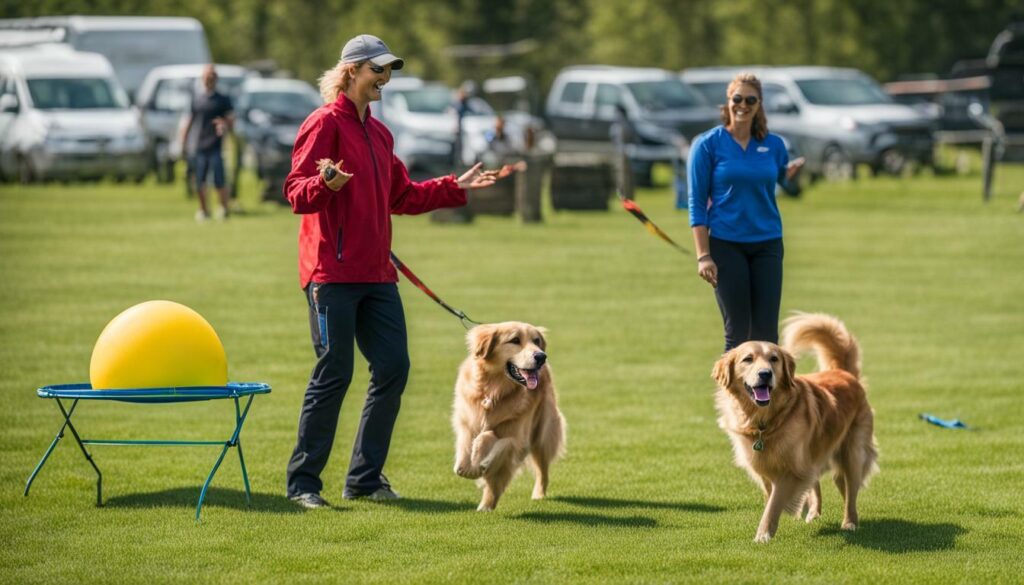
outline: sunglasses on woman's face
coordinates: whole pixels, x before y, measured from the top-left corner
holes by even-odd
[[[385,67],[369,63],[368,66],[371,71],[376,74],[381,74],[385,72]]]
[[[749,106],[752,106],[758,103],[759,99],[758,97],[753,95],[747,96],[743,96],[740,94],[734,94],[731,99],[732,103],[737,104],[744,102]]]

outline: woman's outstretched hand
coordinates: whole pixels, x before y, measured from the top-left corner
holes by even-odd
[[[489,171],[482,170],[482,163],[478,163],[457,179],[457,184],[460,189],[476,189],[488,187],[494,184],[499,177],[500,171],[493,170]]]

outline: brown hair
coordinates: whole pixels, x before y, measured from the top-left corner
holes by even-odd
[[[754,75],[750,73],[740,73],[729,83],[726,94],[726,104],[720,106],[721,118],[724,125],[728,126],[731,122],[731,112],[729,106],[729,101],[734,92],[742,85],[748,85],[755,89],[760,105],[754,117],[751,128],[751,134],[759,141],[764,140],[768,133],[767,119],[764,110],[762,87],[759,79]]]
[[[320,93],[325,103],[331,103],[337,100],[339,94],[347,89],[357,70],[361,67],[363,63],[342,63],[340,60],[335,67],[324,72],[319,79],[319,87]]]

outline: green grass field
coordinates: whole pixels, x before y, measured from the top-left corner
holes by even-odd
[[[293,445],[298,411],[313,356],[295,262],[297,219],[288,210],[246,202],[249,212],[222,224],[197,225],[179,186],[0,186],[0,583],[322,582],[357,583],[454,582],[990,583],[1019,582],[1024,572],[1024,409],[1021,405],[1024,337],[1024,216],[1014,212],[1024,168],[1001,167],[994,201],[981,204],[979,177],[874,179],[815,187],[799,200],[782,200],[787,250],[783,309],[836,313],[860,339],[881,452],[880,473],[860,498],[861,530],[840,532],[840,498],[830,481],[824,482],[824,515],[811,526],[786,517],[769,545],[751,543],[763,504],[759,489],[732,462],[729,441],[715,423],[710,369],[722,347],[720,318],[710,288],[696,276],[692,257],[681,257],[617,207],[608,213],[548,213],[540,226],[487,216],[465,226],[431,224],[427,217],[396,217],[394,251],[439,294],[480,321],[527,320],[550,328],[549,353],[569,427],[568,456],[554,467],[549,500],[530,501],[530,475],[518,477],[494,514],[475,513],[478,490],[452,473],[453,437],[448,421],[455,370],[465,354],[462,326],[406,281],[401,285],[409,327],[412,370],[386,471],[404,500],[390,504],[342,501],[343,478],[368,377],[360,359],[324,484],[334,509],[302,512],[284,497],[285,466]],[[247,510],[233,451],[218,473],[198,524],[193,519],[195,502],[218,448],[92,447],[104,477],[105,507],[95,508],[95,475],[69,436],[59,445],[26,499],[23,484],[62,421],[55,404],[34,396],[40,385],[87,381],[91,347],[105,324],[123,309],[151,298],[176,300],[197,310],[215,326],[226,348],[231,380],[269,382],[274,393],[256,399],[242,438],[255,498]],[[83,434],[93,438],[220,440],[230,432],[231,404],[219,401],[159,407],[106,402],[82,402],[74,418]],[[668,189],[642,191],[637,202],[674,237],[691,247],[686,214],[672,210]],[[921,411],[967,421],[972,431],[942,430],[917,419]]]

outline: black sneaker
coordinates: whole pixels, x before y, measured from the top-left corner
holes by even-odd
[[[318,493],[304,493],[289,497],[290,500],[297,503],[301,506],[308,509],[315,509],[329,507],[328,502],[321,497]]]
[[[388,486],[383,486],[372,492],[364,493],[347,490],[343,493],[343,497],[347,500],[366,499],[372,501],[387,501],[400,499],[401,497],[398,493],[394,491]]]

